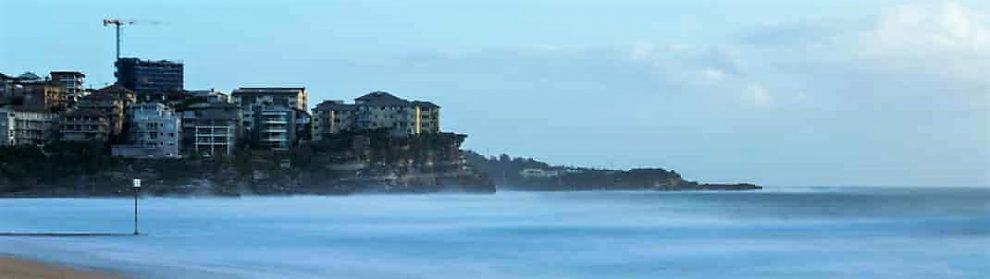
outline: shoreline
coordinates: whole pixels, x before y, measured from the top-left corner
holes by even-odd
[[[0,256],[0,273],[2,278],[60,279],[65,278],[94,279],[117,279],[126,277],[106,271],[90,270],[65,265],[22,258],[8,254],[4,254]]]
[[[373,191],[342,194],[312,193],[303,192],[297,193],[257,194],[226,195],[204,194],[141,194],[142,198],[152,197],[157,198],[232,198],[255,197],[282,197],[305,196],[316,196],[339,197],[369,195],[422,195],[445,194],[493,195],[501,191],[530,192],[587,192],[600,191],[604,192],[617,191],[667,192],[750,192],[764,190],[763,186],[739,186],[731,185],[727,187],[719,185],[714,187],[697,187],[681,188],[667,187],[648,189],[560,189],[549,188],[543,189],[536,188],[506,187],[493,192],[451,191],[419,192],[410,191],[402,192],[379,192]],[[88,198],[131,199],[133,195],[55,195],[35,193],[22,193],[18,194],[0,194],[0,199],[37,199],[60,198]]]

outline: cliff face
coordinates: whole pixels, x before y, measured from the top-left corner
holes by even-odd
[[[504,154],[498,157],[487,158],[479,154],[469,151],[465,151],[464,156],[471,166],[483,172],[489,173],[495,183],[502,189],[550,191],[597,190],[658,190],[669,191],[692,190],[752,190],[762,188],[752,184],[703,184],[684,179],[677,172],[658,168],[623,170],[611,170],[558,166],[554,166],[536,160],[523,158],[513,158]]]
[[[143,192],[155,195],[222,195],[347,194],[365,192],[392,193],[423,193],[444,191],[490,193],[495,191],[494,185],[487,176],[466,166],[459,148],[466,136],[448,133],[401,138],[391,138],[376,132],[343,135],[324,142],[308,144],[288,152],[277,153],[261,151],[243,150],[231,158],[189,158],[178,160],[139,160],[108,157],[104,146],[94,144],[62,143],[51,144],[42,149],[32,146],[0,148],[0,196],[109,196],[130,194],[131,178],[143,179]]]

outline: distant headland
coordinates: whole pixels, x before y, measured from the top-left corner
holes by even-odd
[[[29,72],[16,76],[0,75],[0,196],[114,196],[128,193],[128,181],[137,177],[146,181],[147,193],[159,195],[255,195],[462,192],[491,193],[500,189],[556,191],[569,190],[753,190],[761,187],[750,184],[702,184],[685,180],[678,173],[661,169],[607,170],[553,166],[530,159],[490,158],[460,148],[468,135],[441,131],[440,106],[429,101],[407,100],[382,91],[368,93],[349,103],[341,100],[325,100],[310,109],[309,91],[304,87],[240,87],[228,93],[215,90],[186,90],[183,85],[184,65],[178,62],[120,58],[116,62],[116,83],[97,89],[83,87],[86,75],[78,71],[53,71],[45,78]]]

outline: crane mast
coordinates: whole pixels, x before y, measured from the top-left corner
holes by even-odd
[[[103,19],[103,26],[113,25],[115,27],[116,35],[116,60],[114,61],[119,61],[120,57],[120,29],[122,25],[130,25],[136,22],[132,20],[110,19]]]

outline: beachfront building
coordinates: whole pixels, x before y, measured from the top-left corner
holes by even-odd
[[[313,111],[313,139],[319,141],[341,132],[349,130],[353,127],[353,116],[356,111],[357,107],[351,104],[346,104],[342,101],[336,100],[330,100],[320,103]]]
[[[179,150],[181,135],[181,120],[172,109],[160,103],[145,103],[130,105],[128,113],[130,122],[128,136],[129,145],[114,145],[112,151],[115,156],[149,158],[172,158],[179,157]]]
[[[253,115],[252,121],[245,127],[249,137],[249,145],[253,148],[265,150],[282,151],[286,151],[290,148],[309,138],[309,129],[310,115],[302,110],[280,106],[255,106],[251,114]]]
[[[238,140],[241,136],[240,117],[240,111],[238,107],[232,104],[220,103],[197,103],[189,106],[180,112],[182,120],[182,145],[184,154],[196,154],[212,156],[226,156],[233,155],[237,147]]]
[[[87,142],[105,142],[109,139],[110,131],[110,122],[107,116],[103,113],[99,111],[88,109],[79,109],[63,114],[59,126],[59,130],[62,141]]]
[[[304,140],[309,138],[310,115],[307,111],[307,104],[308,94],[305,88],[297,87],[245,87],[234,90],[231,94],[232,103],[240,108],[242,126],[247,137],[249,147],[266,150],[284,151]]]
[[[314,108],[313,131],[314,139],[320,140],[341,132],[351,130],[372,130],[385,129],[391,136],[402,137],[412,135],[440,133],[439,114],[440,107],[430,102],[420,101],[409,101],[384,92],[379,91],[370,93],[355,99],[355,104],[345,104],[341,101],[326,101]]]

